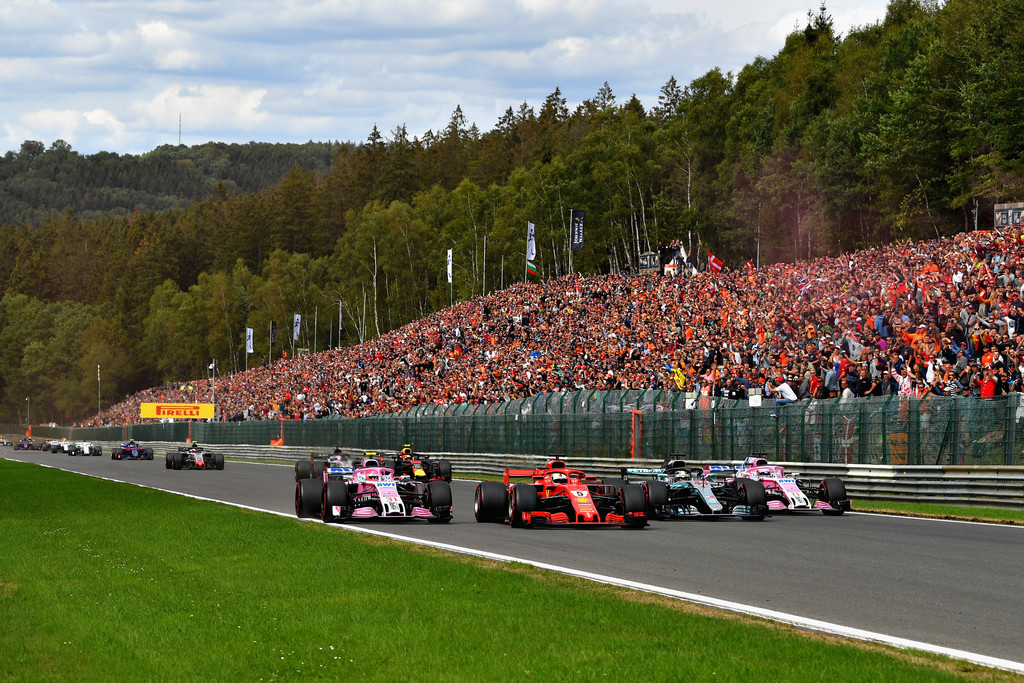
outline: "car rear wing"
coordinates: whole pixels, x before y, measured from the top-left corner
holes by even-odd
[[[526,469],[515,469],[507,468],[504,470],[503,481],[504,485],[508,486],[511,478],[517,477],[521,478],[528,477],[532,479],[535,476],[539,474],[543,474],[544,470]]]
[[[647,477],[657,477],[664,474],[664,470],[661,468],[648,468],[624,467],[619,471],[622,478],[627,479],[632,475],[634,476]]]

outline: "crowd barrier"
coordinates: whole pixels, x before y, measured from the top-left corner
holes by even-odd
[[[758,451],[774,461],[874,465],[1024,465],[1024,401],[1018,392],[988,400],[959,397],[904,398],[896,395],[855,399],[803,401],[776,408],[773,401],[736,401],[665,390],[641,391],[585,391],[547,394],[491,405],[423,405],[400,413],[354,419],[337,417],[305,421],[185,422],[95,428],[33,427],[34,436],[114,441],[125,440],[183,442],[189,438],[207,444],[269,444],[277,439],[287,445],[315,447],[333,445],[364,449],[399,448],[406,442],[426,452],[534,454],[559,453],[586,459],[634,457],[661,458],[672,453],[685,453],[694,460],[738,460]],[[25,427],[8,426],[5,433],[13,434]]]

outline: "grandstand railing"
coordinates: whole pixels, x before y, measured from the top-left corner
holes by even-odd
[[[354,419],[337,417],[307,421],[189,422],[140,424],[123,427],[78,428],[33,426],[33,436],[111,441],[126,440],[183,442],[189,439],[206,444],[267,444],[283,436],[283,444],[316,448],[335,445],[359,449],[397,449],[407,443],[424,452],[467,453],[497,453],[541,456],[558,452],[572,458],[661,458],[674,453],[693,460],[729,461],[760,453],[774,461],[874,465],[1024,465],[1024,401],[1018,393],[987,399],[930,396],[922,399],[893,396],[838,400],[803,401],[776,408],[770,399],[755,407],[748,402],[696,396],[668,390],[556,392],[492,405],[423,405],[400,413]],[[0,426],[9,435],[24,433],[24,426]]]

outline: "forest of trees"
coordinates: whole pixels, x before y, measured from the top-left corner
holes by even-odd
[[[303,314],[300,347],[338,345],[338,310],[341,303],[343,344],[370,338],[449,304],[445,252],[454,249],[454,297],[462,301],[523,276],[526,221],[536,223],[540,277],[622,271],[635,265],[639,253],[676,238],[700,254],[710,248],[732,266],[754,258],[759,238],[761,262],[794,261],[898,239],[936,237],[973,227],[991,225],[992,204],[1024,198],[1024,36],[1024,6],[1017,0],[892,0],[883,21],[838,36],[825,6],[808,13],[806,27],[791,34],[774,58],[758,58],[735,75],[714,69],[684,85],[669,77],[656,105],[647,110],[635,96],[620,100],[608,84],[571,111],[557,87],[540,106],[509,107],[492,130],[483,133],[456,108],[446,129],[411,139],[402,124],[383,134],[375,128],[362,144],[303,145],[304,160],[286,169],[271,159],[293,158],[270,144],[245,157],[243,146],[163,147],[144,157],[78,157],[63,144],[31,143],[0,161],[0,179],[7,195],[33,199],[19,214],[39,219],[10,221],[0,231],[0,403],[10,421],[23,420],[28,396],[34,421],[66,422],[97,410],[97,364],[102,370],[99,400],[105,405],[145,386],[203,376],[213,357],[225,373],[245,368],[244,328],[257,330],[250,367],[289,348],[292,314]],[[86,196],[138,192],[150,197],[127,213],[104,212]],[[569,251],[569,209],[586,209],[586,246],[578,253]],[[269,322],[278,324],[278,346],[268,350]],[[136,173],[153,156],[160,163]]]

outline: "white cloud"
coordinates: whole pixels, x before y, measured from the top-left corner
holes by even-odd
[[[364,140],[375,123],[383,133],[405,123],[411,136],[445,127],[456,104],[483,130],[489,130],[508,106],[517,108],[524,99],[536,107],[558,86],[571,106],[594,95],[606,80],[621,102],[635,92],[650,107],[670,75],[684,84],[715,66],[734,73],[757,56],[775,55],[794,26],[805,23],[808,9],[818,12],[818,0],[715,0],[441,0],[427,4],[419,0],[217,0],[103,0],[5,0],[0,6],[0,119],[5,123],[0,143],[17,150],[24,138],[50,142],[61,135],[80,151],[144,152],[177,139],[178,112],[182,113],[183,141],[302,141],[310,139]],[[840,33],[883,18],[887,0],[830,0],[828,9]]]

